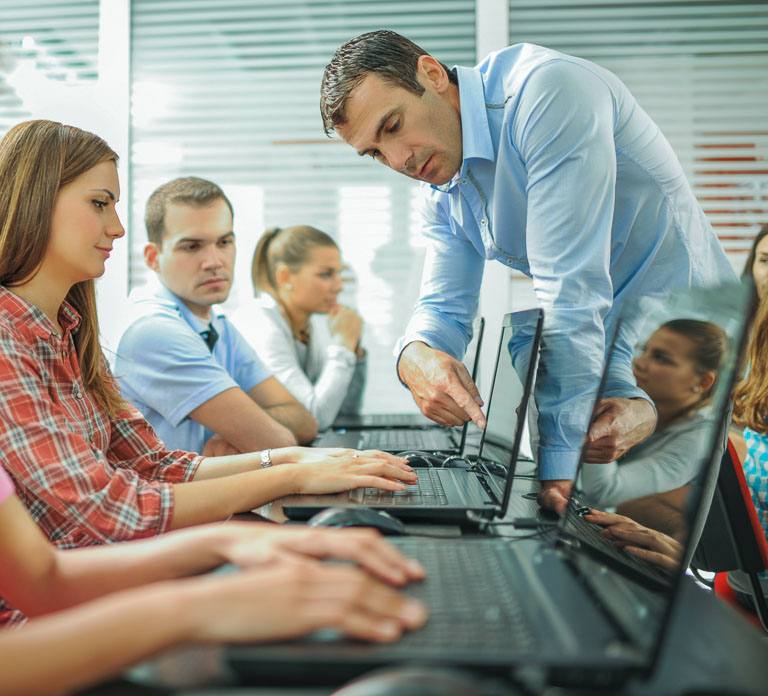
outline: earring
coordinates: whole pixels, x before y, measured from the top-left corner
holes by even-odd
[[[285,291],[286,290],[292,290],[293,288],[292,284],[289,283],[284,286]]]
[[[693,388],[692,386],[692,391],[696,393],[700,392],[701,391],[701,387],[699,386],[694,386]]]

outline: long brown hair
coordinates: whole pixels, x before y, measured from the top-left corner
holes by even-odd
[[[759,299],[756,285],[754,282],[754,276],[753,269],[756,258],[757,248],[760,243],[768,234],[768,223],[763,225],[754,238],[748,257],[741,275],[742,278],[748,278],[752,283],[751,295],[752,295],[750,315],[750,319],[753,320],[758,308]]]
[[[22,285],[38,272],[49,243],[55,200],[60,189],[93,167],[105,161],[117,161],[118,156],[100,137],[72,126],[45,120],[34,120],[15,125],[0,142],[0,285],[10,287]],[[112,416],[126,406],[113,380],[109,377],[99,343],[99,334],[94,279],[74,284],[65,299],[83,318],[73,337],[85,387]]]
[[[747,353],[747,358],[749,366],[749,373],[736,388],[734,392],[734,420],[739,424],[744,425],[757,432],[768,433],[768,300],[763,300],[759,304]]]

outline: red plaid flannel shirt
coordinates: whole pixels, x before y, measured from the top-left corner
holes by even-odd
[[[72,338],[81,317],[65,302],[58,315],[64,334],[58,337],[58,330],[40,309],[0,286],[0,455],[4,467],[16,485],[17,493],[44,533],[59,547],[66,548],[153,536],[168,531],[173,509],[173,483],[190,481],[203,457],[183,451],[168,452],[144,417],[130,405],[114,419],[85,391]],[[0,602],[0,625],[8,621],[7,606]]]

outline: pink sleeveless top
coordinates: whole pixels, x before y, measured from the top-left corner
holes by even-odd
[[[0,467],[0,503],[1,503],[11,496],[14,492],[15,488],[11,479],[2,467]]]

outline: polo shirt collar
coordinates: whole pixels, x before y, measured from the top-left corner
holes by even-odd
[[[450,182],[439,186],[430,186],[434,189],[446,192],[456,185],[460,179],[464,177],[469,161],[473,159],[483,159],[493,162],[496,157],[487,116],[486,109],[484,86],[482,76],[476,69],[456,65],[453,69],[457,75],[459,86],[462,139],[462,166]]]
[[[169,301],[176,305],[181,316],[189,326],[197,331],[200,323],[204,321],[192,312],[186,304],[177,296],[161,283],[158,283],[158,287],[154,293],[155,297]],[[225,315],[216,305],[211,306],[211,323],[218,323],[217,320],[222,319]]]

